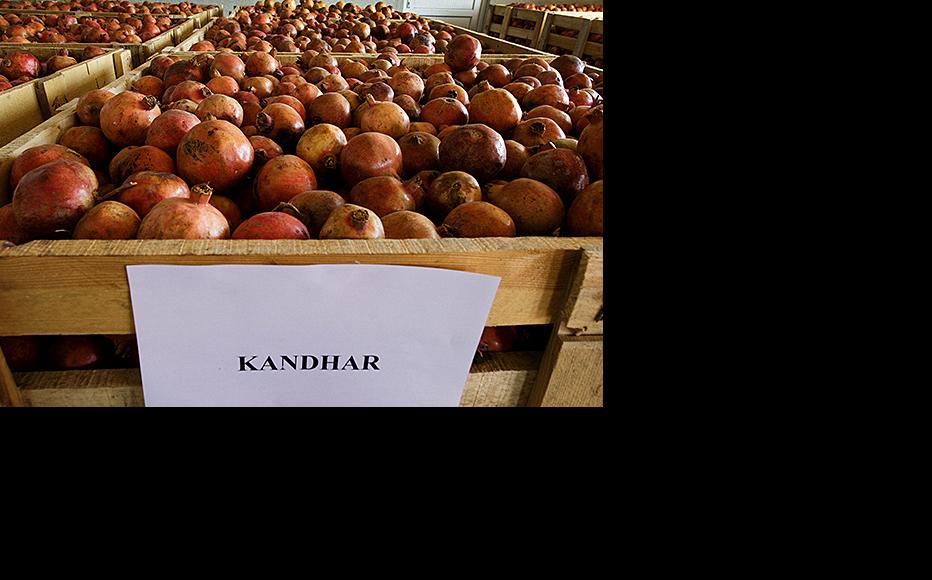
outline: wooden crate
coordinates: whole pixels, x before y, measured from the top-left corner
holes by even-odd
[[[200,41],[204,40],[206,33],[214,23],[218,17],[212,17],[198,28],[192,31],[192,33],[183,40],[174,46],[165,48],[162,52],[185,52],[190,50],[193,45]]]
[[[287,265],[354,263],[438,267],[502,277],[486,325],[554,324],[555,331],[544,354],[512,353],[489,355],[474,364],[463,397],[463,405],[510,405],[601,406],[602,385],[602,238],[562,238],[530,237],[514,238],[421,240],[131,241],[76,240],[37,241],[0,251],[0,327],[5,335],[133,334],[134,330],[125,266],[133,264],[264,264]],[[106,405],[141,404],[141,383],[136,370],[19,373],[15,376],[0,368],[5,404]]]
[[[540,49],[567,54],[572,54],[590,62],[602,59],[602,42],[593,42],[593,35],[602,35],[604,22],[601,18],[584,17],[559,13],[551,13],[548,17],[541,35],[535,46]],[[567,30],[576,31],[575,38],[559,34],[559,30]]]
[[[123,49],[110,49],[106,54],[98,56],[52,74],[21,85],[0,93],[0,146],[3,146],[37,126],[53,115],[58,107],[90,90],[101,87],[122,76],[132,68],[130,53]],[[58,53],[59,49],[37,44],[24,45],[18,44],[16,49],[28,51],[43,60]]]
[[[481,42],[484,54],[488,51],[493,51],[498,54],[553,56],[546,52],[534,48],[529,44],[527,46],[507,41],[493,36],[448,23],[441,20],[433,19],[427,19],[429,23],[444,26],[448,26],[452,28],[455,34],[470,34],[476,38]]]
[[[548,12],[508,7],[502,23],[499,27],[498,34],[501,39],[511,42],[526,44],[530,46],[537,46],[543,27],[548,16]]]
[[[195,29],[196,22],[193,18],[183,17],[176,17],[171,20],[175,22],[174,26],[157,36],[143,43],[53,43],[33,44],[29,46],[40,46],[59,49],[66,48],[73,50],[82,50],[88,46],[96,46],[106,48],[120,48],[128,50],[131,55],[133,66],[138,66],[142,64],[150,57],[168,47],[174,46],[192,34]],[[24,44],[10,43],[0,43],[0,50],[21,49]],[[83,16],[89,15],[97,16],[102,13],[79,13]],[[126,16],[126,14],[113,13],[113,15]],[[63,14],[61,11],[56,14]]]
[[[503,405],[602,406],[602,238],[523,237],[509,238],[421,240],[388,240],[162,241],[42,240],[0,250],[0,327],[4,336],[41,335],[133,334],[134,328],[125,266],[132,264],[265,264],[288,265],[355,263],[438,267],[502,277],[486,326],[553,324],[554,331],[545,353],[498,353],[474,363],[460,404],[464,406]],[[0,357],[0,405],[142,405],[141,384],[137,370],[11,373]],[[11,160],[28,147],[57,142],[66,129],[77,124],[74,100],[57,115],[0,151],[0,201],[9,195],[8,176]],[[115,92],[126,91],[145,68],[141,66],[106,87]],[[409,57],[411,66],[438,61],[442,56]],[[178,53],[183,59],[199,53]],[[283,55],[285,62],[300,55]]]

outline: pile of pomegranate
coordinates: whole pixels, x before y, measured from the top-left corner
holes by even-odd
[[[588,75],[577,57],[512,59],[499,65],[482,62],[479,42],[468,34],[452,38],[443,62],[409,67],[391,47],[369,62],[308,51],[290,65],[263,51],[244,58],[232,53],[200,54],[187,60],[175,55],[158,55],[125,93],[93,90],[78,99],[76,114],[80,123],[63,134],[58,144],[28,148],[11,163],[12,203],[0,208],[0,239],[19,244],[38,239],[346,239],[602,235],[603,110],[600,75]]]
[[[548,4],[516,3],[512,3],[508,5],[509,7],[541,11],[579,12],[602,12],[603,8],[602,4],[561,3],[557,4],[552,3]]]
[[[34,10],[53,11],[71,11],[102,12],[138,14],[163,14],[191,16],[205,11],[207,7],[187,2],[174,3],[158,2],[132,2],[125,0],[119,2],[112,0],[81,0],[63,1],[45,0],[40,2],[30,1],[16,1],[2,0],[0,4],[0,9]]]
[[[300,8],[262,9],[250,6],[240,10],[231,17],[218,19],[205,34],[205,41],[193,49],[210,51],[228,48],[235,51],[302,52],[309,50],[327,52],[375,54],[391,46],[399,54],[443,54],[455,33],[455,29],[409,13],[397,14],[391,6],[361,8],[355,5],[338,3],[318,9]],[[493,52],[484,45],[483,50],[487,53]]]
[[[15,43],[138,43],[148,41],[176,25],[169,16],[158,16],[147,14],[138,17],[128,15],[116,17],[61,15],[46,15],[26,14],[21,16],[14,14],[0,14],[0,41]]]
[[[0,51],[0,92],[51,74],[103,53],[104,49],[97,47],[89,47],[75,56],[67,49],[61,49],[57,53],[42,60],[29,52],[20,50]]]

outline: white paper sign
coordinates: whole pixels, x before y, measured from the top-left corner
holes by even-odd
[[[500,278],[437,268],[356,264],[295,266],[237,265],[197,266],[142,265],[127,267],[140,359],[146,406],[457,406]]]

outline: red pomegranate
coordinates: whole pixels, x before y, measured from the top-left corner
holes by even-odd
[[[255,152],[248,138],[235,125],[223,120],[203,121],[195,126],[184,136],[179,144],[176,159],[178,174],[190,183],[206,183],[214,190],[220,192],[230,189],[247,176],[254,161]]]
[[[118,94],[107,100],[100,109],[100,126],[106,137],[115,145],[119,147],[144,144],[147,130],[152,121],[161,114],[157,98],[130,91]]]
[[[161,201],[143,219],[137,234],[137,239],[226,239],[230,237],[229,224],[223,214],[215,207],[208,202],[213,190],[205,184],[198,184],[191,189],[191,197],[187,199],[172,198]]]

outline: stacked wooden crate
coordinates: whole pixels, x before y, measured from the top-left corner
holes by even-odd
[[[132,69],[131,53],[124,49],[107,49],[106,53],[45,76],[4,91],[0,92],[0,146],[5,145],[51,117],[57,108],[91,90],[109,84]],[[42,60],[59,53],[60,48],[36,44],[25,45],[17,44],[15,49],[0,49],[0,53],[15,50],[27,51]]]

